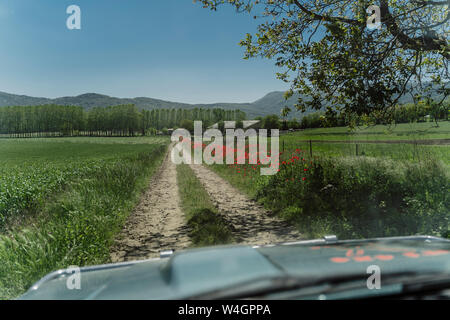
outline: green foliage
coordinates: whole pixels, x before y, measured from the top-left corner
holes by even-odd
[[[238,129],[242,129],[244,128],[244,124],[242,120],[238,120],[237,122],[236,120],[236,124],[235,128]]]
[[[44,183],[42,179],[50,172],[61,173],[55,177],[50,174],[49,178],[53,184],[48,191],[46,184],[42,184],[37,187],[40,206],[30,206],[36,201],[34,197],[23,198],[16,180],[10,180],[9,189],[13,199],[23,199],[19,203],[27,209],[21,209],[18,205],[16,214],[27,217],[20,223],[8,223],[7,228],[0,236],[0,299],[13,298],[22,293],[34,282],[49,272],[73,265],[83,266],[109,262],[109,248],[113,241],[116,233],[120,231],[129,213],[137,201],[142,190],[146,187],[149,176],[158,168],[166,149],[165,143],[125,145],[120,143],[114,143],[111,152],[115,147],[116,152],[101,156],[93,151],[97,148],[102,148],[102,144],[88,143],[78,143],[44,142],[53,148],[56,159],[52,162],[44,157],[34,159],[35,165],[31,162],[22,167],[23,177],[37,175],[37,183]],[[86,155],[71,159],[70,155],[76,148],[91,151],[91,157]],[[48,162],[48,172],[39,172],[40,164]],[[36,180],[25,180],[24,184],[33,184]],[[21,173],[18,167],[14,173]],[[3,163],[8,163],[3,155]]]
[[[323,112],[315,112],[310,114],[303,117],[301,121],[300,127],[303,129],[309,128],[313,128],[326,127],[326,125],[323,118],[324,114]]]
[[[95,107],[87,111],[80,107],[49,105],[41,106],[21,106],[0,108],[0,135],[5,135],[9,137],[40,137],[81,136],[127,136],[146,135],[149,129],[161,130],[165,128],[173,128],[184,123],[190,125],[195,120],[203,121],[206,126],[210,125],[219,121],[241,121],[246,118],[246,114],[239,110],[226,110],[218,108],[210,109],[197,108],[189,109],[165,109],[139,110],[133,105],[122,105],[107,107]]]
[[[275,60],[275,65],[283,69],[276,74],[280,80],[289,83],[291,87],[286,96],[299,95],[295,108],[304,112],[311,109],[320,110],[327,106],[334,106],[347,117],[377,115],[381,121],[392,121],[392,111],[405,93],[420,94],[425,97],[431,97],[434,89],[438,90],[444,98],[450,94],[448,86],[449,76],[447,62],[450,56],[450,46],[445,31],[450,26],[444,1],[379,1],[381,24],[377,29],[368,28],[367,21],[370,15],[366,11],[372,3],[364,0],[355,1],[333,0],[290,0],[270,1],[248,0],[199,0],[205,9],[217,10],[219,6],[227,4],[236,8],[238,12],[247,12],[262,20],[255,35],[247,34],[240,44],[245,48],[244,59],[261,57]],[[423,79],[430,79],[429,85],[424,86]]]
[[[238,189],[261,202],[280,216],[294,224],[308,237],[315,237],[327,234],[338,234],[341,238],[370,237],[418,234],[431,234],[446,237],[449,233],[448,224],[450,216],[450,201],[448,197],[450,186],[448,171],[450,148],[446,145],[421,145],[401,143],[363,143],[364,140],[414,140],[440,138],[448,138],[449,122],[441,122],[439,128],[430,123],[402,124],[390,127],[381,125],[366,127],[351,131],[346,127],[310,129],[282,136],[280,143],[287,150],[280,155],[280,172],[273,176],[260,176],[260,165],[211,165],[212,169]],[[355,143],[313,142],[313,159],[309,155],[309,140],[337,140],[350,141],[358,140],[358,158]]]
[[[396,123],[421,122],[425,122],[428,115],[437,125],[439,120],[448,120],[449,114],[448,109],[449,105],[447,101],[447,103],[439,104],[438,102],[431,99],[426,100],[428,101],[421,101],[416,104],[407,104],[400,106],[396,106],[394,113],[394,119]]]
[[[189,166],[185,164],[177,165],[177,179],[181,201],[182,208],[185,213],[188,225],[190,229],[190,236],[192,241],[195,246],[202,246],[231,243],[233,239],[231,227],[221,215],[217,211],[208,194]]]
[[[413,140],[436,139],[445,139],[449,137],[450,133],[450,121],[441,121],[438,128],[434,123],[421,122],[417,122],[401,124],[385,125],[372,125],[368,126],[364,125],[351,129],[348,127],[313,128],[304,130],[283,136],[283,140],[292,144],[295,150],[295,145],[296,141],[313,140],[344,140],[348,141],[357,140],[366,140],[370,141],[383,140]]]
[[[441,122],[438,128],[432,123],[424,123],[402,124],[390,126],[379,125],[359,128],[351,131],[346,127],[324,128],[307,129],[302,131],[283,135],[280,139],[280,144],[287,150],[294,150],[298,148],[305,151],[309,155],[309,140],[313,140],[312,147],[314,155],[318,155],[338,157],[343,156],[354,156],[358,150],[358,155],[364,155],[372,157],[383,157],[393,159],[400,161],[426,161],[431,158],[442,161],[445,165],[450,165],[450,148],[449,144],[435,145],[420,144],[426,142],[430,139],[440,139],[438,141],[448,138],[450,131],[450,121]],[[398,140],[403,140],[410,143],[399,143]]]
[[[154,128],[148,128],[145,133],[146,133],[146,136],[153,136],[157,135],[157,130]]]
[[[187,130],[191,133],[195,132],[194,131],[194,122],[191,120],[186,119],[181,121],[179,127]]]
[[[271,177],[255,197],[272,210],[296,222],[303,231],[314,234],[318,231],[308,227],[312,221],[317,220],[343,238],[392,236],[396,235],[419,234],[445,235],[448,230],[450,214],[450,180],[444,167],[432,160],[420,163],[401,162],[379,158],[356,157],[346,158],[323,158],[312,161],[297,161],[281,166],[280,173]]]
[[[219,121],[217,124],[218,130],[220,130],[223,134],[225,131],[225,125],[224,121]]]
[[[280,121],[278,116],[276,115],[269,115],[263,118],[263,120],[262,127],[265,129],[279,129],[280,127]]]
[[[287,126],[289,127],[287,128],[294,129],[299,129],[301,128],[301,124],[299,123],[297,119],[293,118],[295,119],[293,119],[289,121],[288,122]]]
[[[70,163],[63,167],[58,167],[57,165],[40,163],[28,166],[25,171],[22,166],[14,166],[2,167],[0,174],[1,175],[0,186],[0,230],[4,228],[7,222],[10,218],[16,219],[23,219],[31,212],[35,211],[41,207],[48,196],[55,192],[60,190],[67,182],[75,178],[89,175],[98,167],[99,163],[93,162],[88,162],[84,164],[78,163]]]
[[[216,212],[210,209],[203,208],[201,209],[197,209],[191,212],[191,217],[188,221],[188,225],[190,228],[190,236],[193,242],[197,246],[206,246],[231,243],[233,239],[230,226],[225,219]]]
[[[415,104],[411,103],[396,106],[392,110],[392,117],[390,120],[396,124],[426,122],[428,118],[430,121],[434,121],[435,125],[439,127],[439,121],[448,121],[449,117],[448,107],[448,103],[439,103],[431,99],[426,99]],[[306,115],[302,118],[300,128],[305,129],[316,128],[353,126],[372,125],[382,124],[384,125],[391,124],[390,121],[386,121],[380,113],[375,111],[370,115],[364,115],[359,117],[355,116],[349,116],[343,113],[339,113],[331,111],[326,112],[318,111]],[[288,123],[290,128],[295,128],[292,124]]]

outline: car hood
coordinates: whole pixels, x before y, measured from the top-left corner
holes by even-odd
[[[260,279],[290,276],[316,279],[350,275],[364,275],[369,265],[378,265],[383,273],[414,272],[450,272],[450,240],[420,235],[419,237],[404,237],[338,241],[332,237],[321,239],[266,246],[219,246],[181,251],[164,258],[88,267],[81,268],[78,274],[63,270],[51,273],[32,286],[20,299],[181,299],[203,295],[213,291]],[[79,276],[79,289],[67,284],[72,281],[74,276]]]

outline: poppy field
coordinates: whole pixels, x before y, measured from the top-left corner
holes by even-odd
[[[446,145],[432,146],[395,143],[389,144],[359,144],[359,155],[355,155],[355,144],[323,143],[314,143],[312,153],[308,142],[296,138],[298,133],[280,136],[280,156],[278,174],[271,176],[261,176],[259,169],[262,165],[260,161],[256,164],[239,164],[236,158],[234,165],[211,165],[212,169],[240,190],[259,202],[278,215],[296,225],[307,238],[318,237],[328,234],[335,234],[342,238],[360,238],[422,234],[449,237],[450,201],[450,178],[448,172],[450,146]],[[247,161],[249,149],[247,145],[243,153]]]

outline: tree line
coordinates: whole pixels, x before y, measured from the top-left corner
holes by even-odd
[[[365,116],[351,115],[337,112],[331,115],[327,115],[325,111],[319,111],[310,113],[303,116],[300,121],[294,118],[289,120],[287,118],[288,112],[286,110],[290,111],[287,107],[281,110],[281,118],[277,115],[273,114],[265,117],[259,117],[255,118],[260,121],[261,128],[268,129],[279,129],[283,130],[294,129],[308,129],[313,128],[336,127],[355,126],[381,124],[386,125],[391,123],[386,122],[386,118],[376,112]],[[396,106],[393,112],[393,116],[388,118],[395,123],[408,123],[432,121],[439,127],[438,121],[450,121],[450,99],[443,103],[438,103],[432,100],[425,100],[417,103],[410,103]]]
[[[87,111],[78,106],[40,105],[38,106],[17,106],[0,108],[0,134],[12,137],[38,137],[61,136],[130,136],[151,134],[171,128],[181,127],[185,120],[191,121],[198,120],[203,121],[203,126],[208,126],[220,121],[240,121],[245,120],[246,114],[239,110],[225,110],[220,108],[208,109],[204,108],[182,109],[162,109],[140,110],[134,105],[125,105],[106,107],[96,107]]]
[[[350,115],[343,113],[336,113],[328,116],[323,110],[305,115],[299,122],[295,119],[289,121],[285,119],[280,121],[279,127],[283,129],[293,128],[294,129],[301,129],[329,127],[358,126],[368,124],[388,124],[381,113],[376,111],[369,115],[358,116],[356,115]],[[421,101],[415,104],[411,103],[396,106],[391,117],[387,118],[396,123],[407,123],[433,121],[438,127],[438,121],[448,121],[450,117],[450,101],[440,104],[433,101]]]

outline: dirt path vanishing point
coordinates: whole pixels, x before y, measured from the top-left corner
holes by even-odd
[[[118,262],[136,260],[140,260],[159,256],[160,251],[171,249],[176,250],[187,248],[190,244],[190,240],[184,214],[180,207],[180,202],[177,185],[176,165],[172,163],[170,156],[171,146],[160,169],[153,177],[148,189],[142,197],[138,205],[128,219],[124,228],[117,238],[116,242],[111,251],[111,258],[112,262]]]
[[[202,184],[210,196],[210,198],[227,221],[231,223],[234,229],[233,233],[240,244],[260,245],[273,244],[290,241],[296,241],[301,240],[301,235],[294,227],[283,221],[275,217],[271,217],[268,212],[263,207],[251,200],[241,193],[226,181],[215,173],[202,165],[191,165],[191,167]]]
[[[130,261],[158,257],[161,251],[170,249],[175,250],[187,249],[191,244],[184,214],[181,209],[177,181],[176,166],[170,159],[171,146],[159,171],[154,175],[147,190],[126,223],[123,229],[116,239],[110,254],[112,262]],[[233,233],[238,243],[254,245],[274,244],[289,241],[296,241],[301,239],[299,232],[293,227],[275,217],[270,217],[269,212],[253,201],[249,199],[212,171],[201,165],[190,165],[194,172],[207,191],[218,210],[233,227]]]

